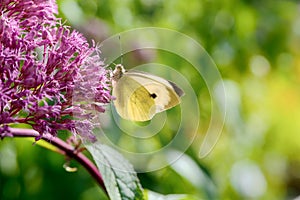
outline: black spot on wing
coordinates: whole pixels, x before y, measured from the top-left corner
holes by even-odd
[[[154,99],[158,96],[154,93],[153,93],[149,95],[151,96],[150,97]]]

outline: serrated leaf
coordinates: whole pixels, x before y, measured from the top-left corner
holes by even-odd
[[[105,186],[109,195],[110,199],[115,200],[144,200],[142,188],[136,173],[133,168],[133,167],[122,155],[112,148],[106,145],[101,144],[98,142],[91,144],[85,146],[89,151],[93,157],[99,170],[103,177]]]
[[[149,190],[145,190],[144,193],[145,196],[147,200],[197,200],[197,198],[190,195],[184,194],[175,194],[163,195]]]

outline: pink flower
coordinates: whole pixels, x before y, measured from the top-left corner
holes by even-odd
[[[96,117],[95,112],[89,112],[93,107],[95,111],[105,112],[103,105],[109,103],[111,99],[109,82],[106,70],[95,45],[90,47],[86,40],[81,34],[76,31],[70,31],[70,28],[61,24],[59,19],[56,18],[57,8],[54,0],[25,0],[21,1],[13,0],[2,0],[0,6],[1,11],[0,24],[0,138],[9,135],[8,125],[15,123],[23,123],[31,125],[41,135],[46,132],[56,136],[58,130],[68,130],[75,134],[79,134],[94,142],[95,138],[92,132],[93,124],[91,119]],[[83,106],[79,103],[83,101],[89,102]]]

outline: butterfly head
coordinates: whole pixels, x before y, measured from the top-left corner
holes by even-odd
[[[125,72],[125,70],[123,66],[124,65],[118,64],[115,66],[115,68],[113,72],[112,80],[114,81],[118,81],[122,76]]]

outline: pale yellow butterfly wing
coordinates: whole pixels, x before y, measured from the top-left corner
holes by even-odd
[[[117,82],[114,87],[112,95],[115,97],[114,104],[117,111],[120,116],[125,119],[135,121],[146,121],[152,118],[155,113],[156,113],[155,108],[155,103],[148,92],[145,87],[144,87],[133,79],[128,76],[124,75]]]
[[[113,102],[118,113],[122,118],[134,121],[146,121],[151,119],[156,113],[164,111],[177,105],[180,103],[180,98],[184,93],[176,84],[154,75],[142,72],[134,71],[126,72],[121,64],[116,65],[113,75],[113,91],[112,95],[117,98]]]
[[[160,77],[150,74],[142,72],[131,71],[126,73],[126,76],[128,76],[132,78],[140,84],[144,86],[154,100],[156,108],[156,113],[169,109],[177,105],[181,102],[180,98],[184,93],[175,83],[168,81]]]

